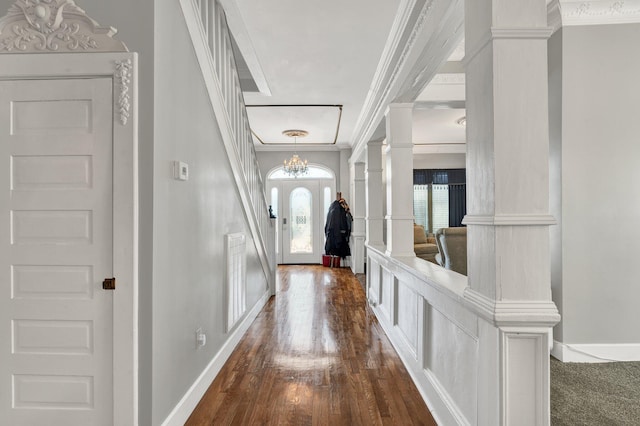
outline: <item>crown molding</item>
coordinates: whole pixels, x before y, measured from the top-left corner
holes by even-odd
[[[548,16],[548,23],[555,31],[562,26],[602,25],[611,24],[640,23],[640,0],[551,0],[547,6]]]
[[[463,31],[464,2],[460,0],[403,0],[401,2],[375,74],[366,100],[351,138],[354,158],[358,158],[363,154],[369,138],[374,134],[378,125],[383,118],[388,105],[393,102],[413,102],[427,83],[436,73],[439,67],[457,47]]]
[[[0,53],[32,53],[77,52],[87,51],[94,52],[127,52],[128,50],[122,42],[113,38],[117,31],[114,27],[101,26],[71,0],[50,0],[46,1],[28,0],[17,0],[9,9],[6,15],[0,18]]]
[[[552,29],[552,33],[554,33],[561,28],[562,24],[562,20],[560,8],[560,4],[559,0],[551,0],[547,5],[547,25]]]

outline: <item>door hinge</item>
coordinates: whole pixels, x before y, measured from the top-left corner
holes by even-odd
[[[116,286],[116,281],[115,277],[113,278],[108,278],[104,279],[103,284],[103,289],[108,290],[115,290]]]

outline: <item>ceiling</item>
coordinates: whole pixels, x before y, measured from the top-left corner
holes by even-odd
[[[222,0],[239,57],[237,62],[256,150],[285,149],[295,141],[299,148],[320,149],[337,149],[351,146],[358,121],[370,91],[401,0],[327,0],[320,2],[304,2],[297,0],[278,0],[267,2],[259,0]],[[464,76],[460,62],[465,48],[461,45],[416,100],[414,111],[414,144],[457,153],[465,141],[465,127],[455,122],[464,115]],[[289,129],[306,129],[309,134],[294,141],[281,133]],[[384,133],[383,119],[376,133]]]

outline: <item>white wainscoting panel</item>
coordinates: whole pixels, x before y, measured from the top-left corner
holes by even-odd
[[[380,312],[384,315],[386,320],[393,324],[394,323],[393,319],[392,298],[391,300],[392,295],[393,283],[394,277],[389,270],[383,267],[381,270],[381,283],[379,304]]]
[[[425,370],[437,377],[441,386],[452,399],[456,401],[457,407],[473,425],[476,418],[477,403],[476,399],[478,363],[478,341],[476,336],[470,334],[455,323],[446,313],[439,310],[433,306],[429,306],[426,316],[425,363]]]
[[[413,353],[417,353],[418,335],[418,298],[417,294],[405,285],[399,282],[397,289],[397,326],[401,332],[410,348]]]
[[[244,233],[235,233],[225,235],[226,245],[226,269],[225,273],[226,279],[227,307],[227,318],[226,331],[229,332],[246,312],[246,239]]]

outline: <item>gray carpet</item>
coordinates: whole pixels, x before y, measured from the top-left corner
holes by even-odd
[[[551,426],[640,426],[640,362],[590,363],[562,363],[551,356]],[[366,274],[356,274],[356,278],[365,287]]]
[[[640,425],[640,362],[624,362],[589,364],[585,363],[563,363],[551,357],[551,425],[556,426],[588,426]]]

